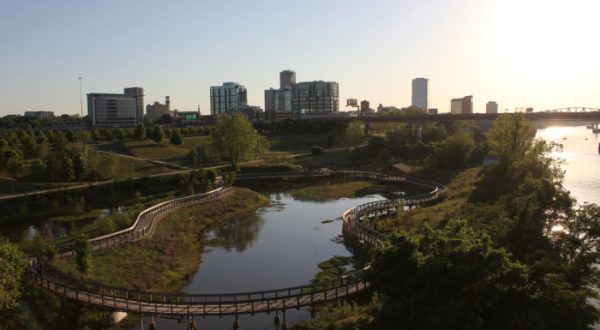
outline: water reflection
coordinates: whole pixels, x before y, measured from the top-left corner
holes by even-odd
[[[234,250],[237,252],[242,252],[252,245],[256,240],[265,220],[254,212],[227,223],[208,233],[209,242],[220,246],[228,252]]]

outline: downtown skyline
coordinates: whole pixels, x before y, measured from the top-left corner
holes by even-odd
[[[500,110],[533,107],[537,110],[573,106],[600,107],[600,63],[593,57],[600,52],[593,41],[598,31],[592,20],[600,5],[592,1],[479,1],[471,0],[451,1],[432,0],[415,3],[406,1],[379,1],[371,3],[352,1],[307,2],[291,4],[272,1],[212,3],[146,1],[87,3],[68,1],[52,4],[39,1],[7,1],[0,4],[0,42],[10,46],[3,50],[0,66],[3,79],[0,83],[0,115],[35,110],[50,110],[56,113],[79,114],[79,77],[83,77],[83,93],[117,92],[124,86],[143,86],[147,105],[171,96],[173,109],[190,110],[200,105],[203,114],[209,114],[210,87],[228,81],[238,82],[248,88],[248,103],[264,107],[264,89],[278,85],[279,72],[286,69],[296,71],[298,81],[326,80],[339,82],[341,104],[347,98],[370,100],[372,108],[382,104],[402,107],[411,105],[411,80],[417,77],[429,78],[429,106],[449,113],[451,99],[464,95],[474,95],[474,112],[485,112],[485,104],[491,100],[498,102]]]

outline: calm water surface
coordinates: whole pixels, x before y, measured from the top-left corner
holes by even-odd
[[[370,195],[362,197],[337,199],[319,202],[295,199],[287,192],[269,194],[271,203],[255,212],[227,224],[207,234],[209,239],[217,238],[227,244],[217,247],[207,247],[202,256],[202,264],[193,278],[183,291],[190,293],[220,293],[253,291],[303,285],[308,284],[319,270],[317,264],[334,256],[350,256],[351,254],[340,241],[342,223],[340,216],[346,210],[359,204],[382,199],[381,195]],[[273,323],[274,312],[269,315],[262,313],[254,316],[246,315],[239,318],[243,330],[276,329]],[[233,317],[221,317],[195,318],[200,329],[232,329]],[[306,309],[286,311],[288,327],[310,317]],[[184,329],[187,324],[171,320],[158,319],[157,324],[159,329]],[[320,223],[325,220],[336,220],[329,223]],[[146,327],[149,319],[145,319]]]
[[[572,194],[577,199],[578,203],[595,203],[600,204],[600,155],[598,152],[598,145],[600,142],[600,137],[584,126],[577,126],[573,127],[552,127],[538,130],[536,137],[549,141],[559,143],[563,145],[563,151],[555,153],[555,156],[564,160],[563,168],[565,171],[564,185]]]

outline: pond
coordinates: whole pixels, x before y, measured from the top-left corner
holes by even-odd
[[[318,264],[334,256],[352,256],[341,241],[342,221],[341,216],[344,211],[360,204],[382,199],[382,195],[374,194],[357,197],[322,200],[298,199],[293,196],[293,191],[285,189],[275,192],[262,192],[270,196],[270,204],[250,214],[221,226],[206,234],[205,241],[217,243],[215,246],[207,246],[202,256],[202,262],[197,272],[183,291],[189,293],[230,293],[280,288],[309,284],[319,271]],[[276,329],[273,323],[274,313],[270,315],[262,313],[254,316],[245,315],[238,317],[243,330]],[[229,316],[221,318],[215,317],[195,318],[200,329],[231,329],[235,318]],[[309,311],[305,308],[298,310],[287,310],[286,315],[288,327],[310,317]],[[157,323],[158,329],[182,329],[186,325],[175,320],[158,319]],[[146,328],[150,319],[145,317]]]

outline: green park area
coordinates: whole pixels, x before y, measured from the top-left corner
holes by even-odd
[[[317,317],[297,325],[296,329],[396,329],[399,323],[410,329],[459,329],[467,325],[473,329],[584,329],[598,321],[600,314],[587,303],[598,285],[598,205],[577,205],[562,185],[562,172],[550,156],[557,146],[533,138],[532,129],[523,115],[500,115],[488,133],[468,122],[416,125],[397,123],[366,125],[361,122],[322,124],[315,128],[294,122],[250,124],[242,115],[223,115],[216,121],[207,136],[182,136],[180,140],[128,137],[85,144],[73,142],[63,133],[6,133],[1,141],[4,160],[2,171],[13,180],[25,176],[32,185],[45,181],[75,183],[158,173],[168,166],[155,164],[144,169],[147,159],[160,159],[196,167],[205,165],[202,160],[213,156],[210,166],[218,166],[220,172],[203,170],[114,182],[101,187],[90,187],[79,192],[67,191],[0,203],[8,238],[0,240],[0,246],[7,255],[22,256],[37,249],[51,256],[51,245],[73,239],[89,244],[88,238],[128,227],[140,210],[162,200],[212,190],[218,174],[231,186],[237,175],[255,172],[297,172],[325,167],[396,171],[399,162],[412,165],[411,175],[437,182],[445,187],[438,200],[428,201],[410,210],[400,210],[394,215],[364,220],[363,224],[387,236],[380,247],[371,249],[355,237],[334,237],[357,258],[335,256],[319,263],[313,284],[335,280],[360,258],[372,266],[362,274],[370,287],[345,303],[326,304],[315,309]],[[115,248],[77,253],[73,260],[57,259],[51,261],[74,277],[142,291],[179,291],[199,268],[204,249],[234,243],[226,237],[209,237],[208,233],[219,224],[243,220],[269,201],[264,195],[237,186],[229,197],[175,212],[161,220],[152,238]],[[58,300],[34,288],[27,280],[18,280],[5,296],[14,324],[32,314],[42,325],[55,322],[62,311],[78,309],[85,318],[68,314],[83,327],[92,324],[98,310]],[[294,198],[321,201],[340,198],[403,192],[408,196],[424,192],[408,185],[389,185],[368,180],[338,181],[318,183],[294,182],[292,192]],[[32,225],[41,219],[71,226],[62,238],[47,235],[45,226],[38,223],[36,236],[27,238]],[[23,279],[23,266],[8,257],[6,269]],[[252,219],[235,223],[252,229]],[[482,165],[485,156],[493,154],[495,161]],[[34,146],[48,144],[46,154]],[[331,132],[343,135],[343,139],[331,138]],[[335,221],[328,219],[320,223],[335,226]],[[347,149],[335,149],[342,144],[348,140]],[[566,230],[554,231],[558,225]],[[119,153],[112,155],[96,151]]]

